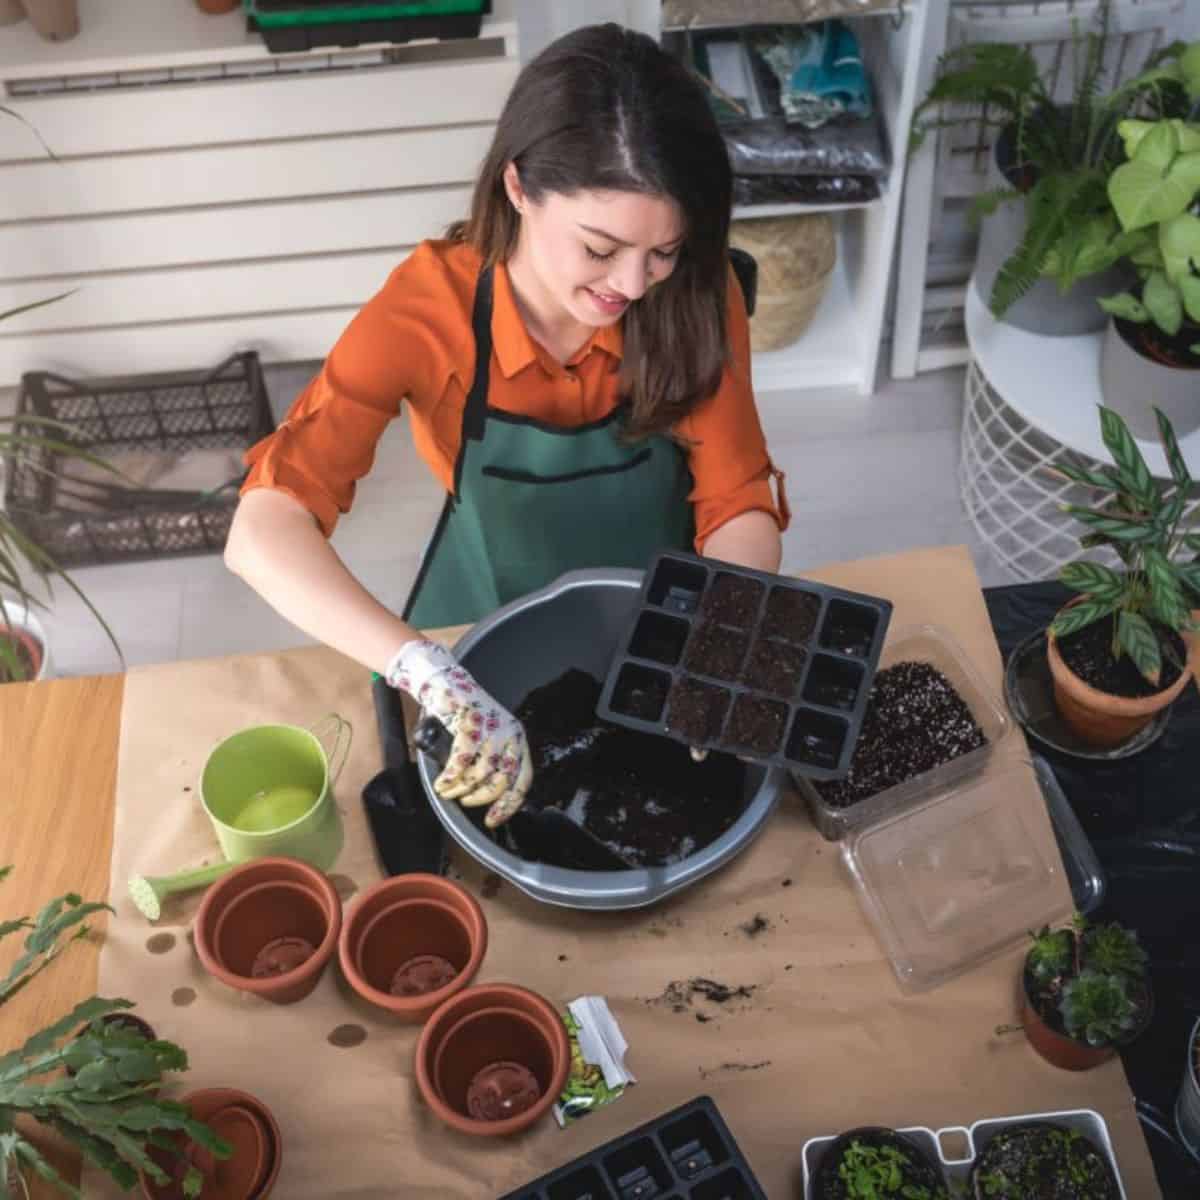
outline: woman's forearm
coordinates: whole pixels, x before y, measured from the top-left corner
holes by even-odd
[[[256,488],[241,498],[225,548],[225,564],[259,594],[274,609],[303,632],[382,674],[399,647],[420,634],[380,603],[352,576],[305,507],[284,493],[267,488]]]
[[[781,538],[777,522],[771,514],[761,510],[753,510],[737,515],[716,529],[704,543],[703,554],[708,557],[767,572],[777,572],[781,562]]]

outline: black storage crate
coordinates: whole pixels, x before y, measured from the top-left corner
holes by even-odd
[[[637,607],[608,673],[597,711],[601,718],[699,748],[723,750],[816,779],[835,779],[849,769],[891,614],[890,601],[804,580],[787,578],[689,554],[661,553],[647,572]]]
[[[339,7],[361,11],[366,5],[348,0],[257,0],[254,7],[263,15],[260,21],[252,12],[247,19],[248,30],[260,34],[271,53],[300,53],[325,47],[351,47],[363,44],[383,43],[400,44],[422,40],[451,40],[477,38],[481,35],[483,19],[492,9],[491,0],[484,3],[479,11],[349,19],[303,21],[305,11],[320,11],[326,16],[335,15]],[[274,23],[281,17],[298,17],[298,22]]]
[[[768,1200],[711,1098],[703,1095],[599,1147],[508,1195],[500,1200]]]
[[[275,427],[257,353],[245,352],[232,356],[215,369],[76,381],[45,371],[22,376],[14,430],[49,440],[65,441],[100,458],[143,449],[183,452],[200,449],[246,449]],[[7,456],[5,476],[5,507],[13,524],[63,567],[134,561],[177,555],[218,552],[223,549],[238,498],[235,478],[219,490],[201,493],[122,488],[118,478],[95,489],[108,506],[97,512],[71,508],[60,493],[59,468],[73,460],[47,446],[24,446]],[[22,415],[51,419],[69,426],[70,433],[19,420]]]

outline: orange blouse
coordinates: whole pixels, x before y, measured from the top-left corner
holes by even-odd
[[[370,470],[379,438],[406,399],[417,450],[446,489],[451,491],[466,399],[475,371],[471,315],[480,257],[465,243],[422,242],[351,321],[314,379],[298,397],[280,426],[245,454],[250,471],[241,491],[267,486],[290,495],[313,514],[327,537],[353,502],[356,481]],[[743,298],[731,272],[727,317],[732,355],[717,392],[676,427],[689,446],[697,551],[715,530],[739,513],[756,509],[768,512],[786,529],[789,517],[782,476],[770,463],[751,390],[749,331]],[[495,270],[492,328],[494,348],[488,402],[497,409],[570,428],[605,418],[618,402],[616,367],[623,349],[620,324],[599,328],[571,360],[563,365],[531,338],[518,311],[508,273],[501,263]],[[774,502],[770,477],[776,478],[780,502]]]

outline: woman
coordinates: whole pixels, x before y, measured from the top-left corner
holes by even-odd
[[[451,228],[445,241],[422,243],[357,315],[278,430],[248,452],[251,469],[227,544],[225,561],[288,620],[406,690],[455,735],[449,758],[435,785],[441,796],[488,808],[486,823],[495,827],[519,808],[533,775],[523,729],[443,648],[421,638],[418,628],[468,622],[574,568],[643,565],[661,548],[689,548],[746,566],[775,571],[788,515],[780,477],[769,461],[750,386],[749,336],[744,303],[727,258],[732,177],[722,140],[698,85],[649,38],[608,24],[574,31],[550,46],[522,71],[505,106],[474,192],[469,218]],[[402,620],[381,605],[350,575],[326,540],[372,462],[375,444],[406,400],[418,448],[448,496]]]

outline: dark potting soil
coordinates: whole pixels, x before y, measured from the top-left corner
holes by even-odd
[[[810,639],[815,629],[820,609],[820,600],[817,595],[788,587],[777,587],[772,589],[767,601],[766,611],[761,628],[763,634],[770,637],[783,637],[798,644]]]
[[[681,676],[674,685],[669,696],[666,727],[696,744],[702,744],[716,739],[720,733],[730,701],[730,693],[721,687]]]
[[[744,693],[738,697],[734,705],[727,739],[729,743],[761,755],[771,754],[778,748],[783,738],[788,709],[785,704]]]
[[[1141,324],[1117,318],[1115,324],[1117,331],[1124,341],[1140,355],[1155,363],[1173,368],[1200,370],[1200,356],[1192,352],[1191,347],[1200,343],[1200,326],[1186,319],[1174,335],[1168,334],[1152,322]],[[1196,378],[1196,386],[1200,390],[1200,374]]]
[[[300,966],[315,954],[316,948],[304,938],[293,936],[287,936],[272,939],[258,951],[252,963],[250,975],[254,978],[268,978],[286,973]]]
[[[754,623],[765,587],[763,583],[755,579],[724,572],[718,574],[703,600],[703,612],[709,620],[743,629],[749,629]]]
[[[869,695],[860,736],[847,775],[839,780],[812,784],[828,804],[844,808],[984,745],[987,740],[964,701],[941,672],[925,662],[903,662],[877,672]]]
[[[685,655],[685,667],[691,672],[731,681],[737,679],[749,646],[749,635],[724,628],[710,622],[701,625],[694,633],[688,645]]]
[[[552,682],[531,692],[515,710],[528,735],[534,766],[534,780],[525,804],[533,811],[547,807],[560,808],[611,849],[636,867],[674,864],[710,844],[735,822],[745,808],[745,766],[731,754],[711,753],[703,763],[694,763],[686,746],[655,735],[629,730],[600,720],[594,715],[603,685],[587,673],[572,669]],[[488,833],[512,853],[522,854],[507,825]],[[480,809],[468,811],[483,827]]]
[[[897,1156],[903,1179],[904,1191],[897,1187],[884,1194],[932,1200],[948,1200],[948,1192],[940,1172],[912,1142],[891,1130],[879,1128],[866,1128],[845,1133],[829,1145],[814,1174],[813,1193],[815,1200],[848,1200],[852,1194],[846,1182],[841,1178],[840,1167],[855,1146],[883,1151],[888,1150]]]
[[[1075,1131],[1039,1122],[1002,1131],[990,1140],[971,1171],[976,1193],[999,1200],[1113,1200],[1119,1193],[1106,1157],[1089,1139]]]
[[[742,675],[742,682],[759,690],[790,699],[797,690],[807,656],[805,651],[786,642],[761,637],[754,643]]]
[[[1156,687],[1147,681],[1126,653],[1115,661],[1112,655],[1114,623],[1105,618],[1059,640],[1059,650],[1066,665],[1080,678],[1093,687],[1110,694],[1131,698],[1145,697],[1172,686],[1178,679],[1181,672],[1180,664],[1186,662],[1186,647],[1180,635],[1156,622],[1150,622],[1158,638],[1162,659],[1161,683]]]

